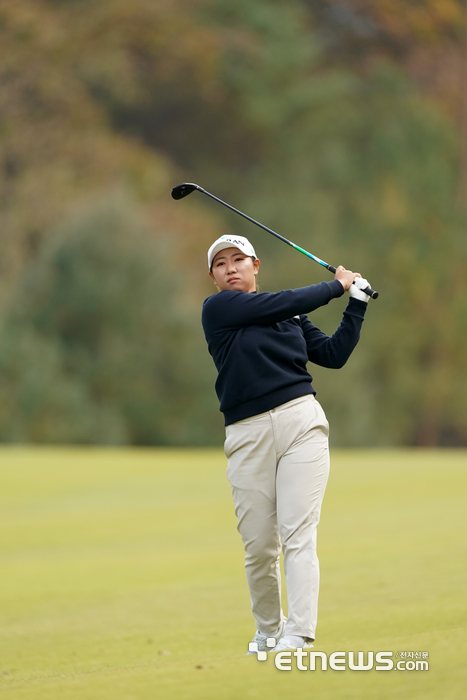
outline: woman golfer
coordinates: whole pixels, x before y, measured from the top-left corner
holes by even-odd
[[[255,282],[260,263],[250,242],[242,236],[221,236],[208,250],[209,273],[219,292],[204,301],[202,321],[209,350],[218,371],[216,390],[225,419],[226,432],[225,453],[228,460],[227,474],[231,487],[240,534],[245,548],[245,566],[257,631],[249,651],[270,649],[274,637],[274,651],[308,647],[315,637],[319,583],[319,566],[316,550],[316,532],[329,471],[328,424],[323,410],[317,400],[306,365],[308,361],[329,368],[342,368],[357,344],[368,300],[362,289],[370,285],[358,274],[338,266],[334,280],[306,287],[274,293],[257,293]],[[335,333],[329,337],[312,324],[306,315],[349,290],[350,298],[341,323]],[[288,605],[288,619],[284,617],[281,606],[279,557],[282,542]]]

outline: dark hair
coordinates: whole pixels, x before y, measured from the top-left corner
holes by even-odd
[[[212,274],[212,271],[214,260],[213,261],[211,264],[209,272],[210,271]],[[248,256],[251,257],[251,258],[254,263],[257,258],[254,256]]]

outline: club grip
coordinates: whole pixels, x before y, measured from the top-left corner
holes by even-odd
[[[379,295],[379,293],[369,287],[365,288],[367,289],[362,290],[362,291],[373,299],[377,299]],[[332,273],[335,274],[336,270],[335,266],[330,265],[326,265],[327,269]]]
[[[362,291],[373,299],[377,299],[379,295],[379,293],[371,288],[372,287],[367,287],[366,289],[362,290]]]

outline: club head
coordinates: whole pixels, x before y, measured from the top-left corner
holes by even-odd
[[[183,183],[176,186],[172,188],[172,196],[175,200],[179,200],[185,197],[197,189],[200,189],[199,186],[193,183]]]

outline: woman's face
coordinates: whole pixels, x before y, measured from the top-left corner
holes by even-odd
[[[256,288],[255,280],[260,264],[258,259],[254,260],[245,254],[237,248],[233,247],[219,251],[214,258],[210,274],[219,290],[220,291],[229,290],[249,292],[250,293],[255,292]]]

